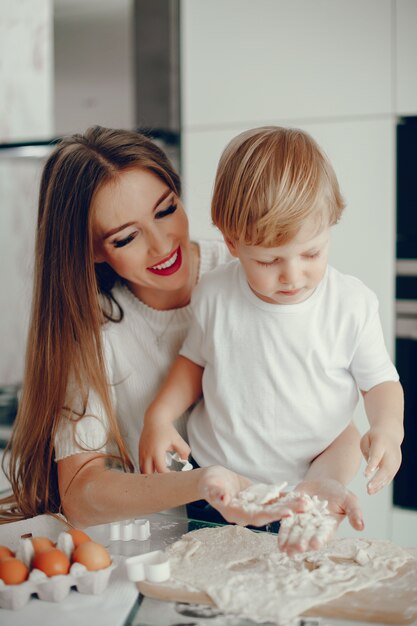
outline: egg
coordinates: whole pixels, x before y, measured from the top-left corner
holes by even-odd
[[[111,559],[109,554],[105,547],[100,544],[91,541],[80,544],[74,551],[72,557],[73,562],[79,563],[85,566],[89,571],[93,571],[103,569],[111,565]]]
[[[55,545],[49,538],[39,536],[41,537],[32,537],[31,540],[33,546],[34,552],[34,554],[36,554],[55,547]]]
[[[4,559],[5,558],[13,557],[15,556],[13,552],[6,546],[0,545],[0,561]]]
[[[13,557],[4,557],[0,562],[0,577],[6,585],[14,585],[19,584],[27,580],[29,574],[29,570],[24,563],[20,560]]]
[[[68,574],[70,567],[70,561],[66,554],[57,548],[53,548],[48,550],[37,552],[34,556],[32,563],[32,568],[41,570],[49,577]]]
[[[80,544],[91,541],[91,539],[84,531],[77,529],[70,529],[66,531],[72,537],[74,548],[77,548]]]

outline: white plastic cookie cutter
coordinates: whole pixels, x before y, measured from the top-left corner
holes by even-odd
[[[167,451],[165,456],[166,462],[167,467],[175,471],[188,471],[193,469],[192,464],[186,459],[182,459],[177,452]]]
[[[119,522],[114,522],[110,524],[110,541],[129,541],[133,539],[141,541],[147,540],[151,536],[149,520],[141,519],[135,519],[131,520],[126,520]]]
[[[170,564],[169,559],[162,550],[158,550],[146,554],[127,558],[125,563],[126,563],[127,574],[130,581],[137,582],[146,580],[150,582],[158,583],[166,581],[170,578]]]

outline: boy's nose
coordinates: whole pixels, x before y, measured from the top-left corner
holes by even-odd
[[[288,266],[282,269],[279,279],[281,284],[294,288],[298,285],[300,274],[299,270],[296,266],[292,265],[288,265]]]

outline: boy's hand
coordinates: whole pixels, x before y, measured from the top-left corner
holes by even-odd
[[[363,456],[367,462],[365,473],[366,478],[374,475],[367,485],[367,490],[370,495],[374,494],[391,482],[400,467],[402,458],[401,449],[401,445],[402,437],[396,435],[394,431],[390,432],[385,428],[383,429],[371,428],[361,439],[360,445]]]
[[[239,504],[236,499],[240,493],[252,484],[250,480],[221,466],[212,466],[204,469],[199,485],[200,498],[204,499],[212,506],[217,509],[228,522],[244,526],[248,525],[257,526],[262,526],[304,510],[304,502],[303,498],[294,499],[293,501],[280,504],[279,498],[271,504],[261,510],[248,511]]]
[[[171,422],[155,418],[145,420],[139,443],[139,456],[140,470],[142,474],[161,473],[167,473],[170,471],[166,464],[166,451],[176,451],[180,458],[187,459],[191,451],[189,446],[179,434]]]
[[[322,527],[318,524],[316,528],[303,527],[303,533],[300,534],[300,527],[297,523],[299,515],[294,517],[294,524],[290,525],[291,519],[286,522],[286,527],[281,529],[278,534],[278,543],[280,550],[290,555],[311,550],[316,550],[324,546],[334,535],[341,522],[347,517],[352,527],[358,531],[363,530],[364,526],[362,514],[357,497],[340,482],[332,479],[325,479],[321,480],[307,480],[298,484],[294,491],[308,494],[312,496],[316,495],[321,500],[327,500],[327,507],[333,519],[333,523],[327,523]]]

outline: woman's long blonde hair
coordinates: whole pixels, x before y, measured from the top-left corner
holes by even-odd
[[[13,496],[1,500],[3,521],[29,517],[44,513],[60,512],[60,499],[54,451],[54,441],[59,420],[63,413],[73,417],[71,410],[64,411],[68,382],[73,379],[86,407],[89,390],[94,390],[100,398],[109,420],[109,442],[116,446],[123,469],[132,471],[133,466],[120,433],[111,400],[106,375],[101,335],[101,327],[106,318],[116,322],[124,316],[119,304],[117,319],[108,313],[116,308],[107,306],[112,302],[111,288],[119,278],[108,265],[94,263],[91,205],[94,195],[100,186],[118,177],[122,171],[137,167],[152,171],[180,196],[180,180],[163,151],[147,137],[136,132],[110,129],[97,126],[86,131],[63,139],[46,162],[41,179],[36,242],[32,309],[28,336],[24,379],[18,412],[9,444],[10,460],[2,465],[12,485]]]

